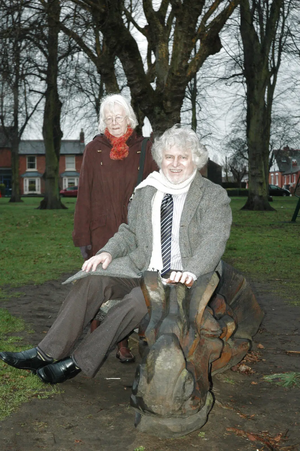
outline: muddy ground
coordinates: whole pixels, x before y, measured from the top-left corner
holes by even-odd
[[[229,370],[214,377],[212,390],[215,398],[215,403],[208,420],[202,429],[180,439],[167,440],[140,433],[134,428],[134,411],[128,406],[136,365],[139,361],[137,346],[137,336],[133,334],[131,342],[137,362],[133,364],[121,364],[113,353],[93,380],[81,374],[61,385],[62,393],[43,400],[35,398],[23,405],[11,416],[0,423],[0,451],[36,451],[40,450],[75,451],[132,451],[142,446],[147,451],[189,451],[195,449],[206,451],[300,450],[300,388],[286,389],[264,380],[263,375],[287,372],[300,372],[300,307],[291,306],[283,299],[271,293],[268,284],[251,283],[259,302],[266,314],[255,340],[253,351],[238,371]],[[69,287],[60,285],[67,275],[58,281],[52,281],[40,286],[27,286],[17,290],[24,292],[21,296],[2,303],[0,307],[6,308],[12,314],[22,317],[34,330],[33,334],[25,335],[26,341],[31,345],[38,343],[52,323]]]

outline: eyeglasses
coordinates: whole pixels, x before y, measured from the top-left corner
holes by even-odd
[[[116,124],[120,124],[123,123],[126,117],[127,116],[116,115],[118,116],[112,117],[110,116],[105,118],[104,121],[107,125],[111,125],[114,121]]]

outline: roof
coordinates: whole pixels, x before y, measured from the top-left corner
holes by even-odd
[[[19,155],[45,155],[45,148],[43,140],[21,140],[19,146]],[[82,155],[85,147],[85,144],[80,142],[79,140],[61,140],[61,144],[60,155]]]
[[[283,175],[296,173],[300,171],[300,150],[290,148],[287,146],[282,149],[277,150],[274,152],[276,161],[278,165],[279,170]]]
[[[66,171],[62,173],[59,175],[62,177],[79,177],[80,173],[75,171]]]
[[[20,176],[23,178],[27,177],[26,178],[30,177],[34,178],[38,177],[42,177],[43,175],[43,174],[37,171],[27,171]]]

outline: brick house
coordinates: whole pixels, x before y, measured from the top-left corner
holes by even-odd
[[[44,175],[46,164],[45,148],[43,140],[21,140],[19,147],[19,167],[20,187],[21,195],[29,195],[33,194],[38,195],[44,193]],[[83,156],[83,152],[85,147],[83,130],[78,140],[62,140],[60,153],[59,170],[60,179],[59,188],[61,189],[78,185],[79,177]],[[11,185],[11,153],[9,145],[0,133],[0,184],[3,183],[6,187],[7,195]]]
[[[269,173],[269,183],[281,187],[287,187],[293,194],[300,175],[300,150],[291,149],[287,146],[281,149],[274,151],[275,161]]]

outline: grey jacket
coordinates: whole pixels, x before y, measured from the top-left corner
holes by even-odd
[[[231,209],[229,205],[230,200],[225,190],[221,187],[202,177],[198,171],[188,191],[181,218],[179,242],[183,267],[183,271],[189,271],[198,277],[209,272],[216,270],[225,250],[226,243],[229,237],[232,218]],[[151,201],[156,191],[154,187],[148,186],[137,191],[131,203],[128,218],[128,224],[121,224],[118,231],[98,253],[107,252],[111,254],[113,259],[106,271],[99,265],[96,271],[91,273],[80,271],[63,283],[68,283],[89,275],[105,275],[109,276],[133,278],[141,277],[142,273],[148,269],[152,253],[152,238]]]

